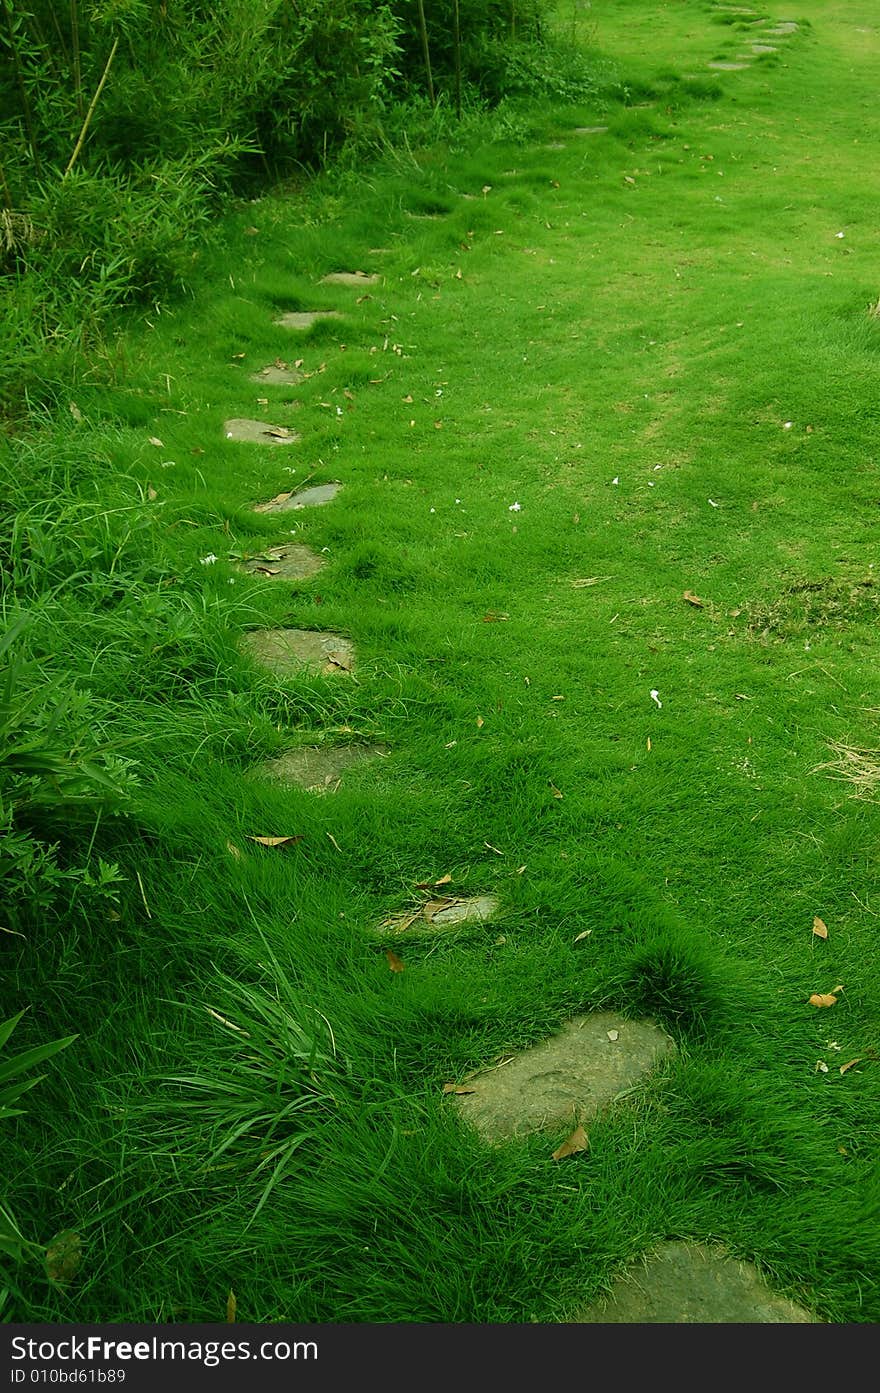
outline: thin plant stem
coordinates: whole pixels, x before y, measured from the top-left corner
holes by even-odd
[[[457,117],[461,119],[462,95],[462,75],[461,52],[460,17],[459,0],[453,0],[453,27],[455,74],[455,89],[456,111]]]
[[[80,152],[90,125],[91,120],[107,78],[120,41],[117,36],[114,41],[100,81],[93,97],[87,113],[77,142],[62,178],[66,178],[70,172]]]
[[[23,74],[21,68],[9,0],[2,0],[7,32],[21,104],[22,113],[31,154],[35,164],[39,164],[32,113]]]
[[[81,74],[81,64],[78,16],[78,0],[70,0],[70,20],[74,90],[77,113],[80,119],[83,120],[83,104]]]
[[[431,66],[425,13],[423,0],[418,0],[418,7],[420,31],[429,97],[432,107],[436,105]]]

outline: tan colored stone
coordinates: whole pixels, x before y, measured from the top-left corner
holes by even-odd
[[[390,751],[386,744],[350,744],[338,746],[316,746],[293,749],[262,765],[259,772],[267,778],[288,784],[293,784],[312,792],[335,791],[347,769],[387,756]]]
[[[224,422],[224,432],[227,439],[239,442],[278,446],[292,445],[300,441],[300,435],[289,428],[258,420],[243,418],[233,418]]]
[[[728,1255],[723,1248],[695,1243],[671,1242],[664,1244],[618,1279],[608,1297],[597,1301],[572,1318],[572,1323],[815,1323],[810,1313],[793,1301],[772,1291],[753,1265]]]
[[[361,286],[375,284],[380,280],[379,275],[360,271],[350,272],[341,271],[327,274],[321,278],[321,283],[334,284],[349,286]]]
[[[430,900],[416,909],[395,914],[381,924],[377,931],[382,936],[389,934],[405,934],[410,937],[420,933],[428,933],[446,929],[468,922],[487,922],[498,913],[499,903],[495,896],[485,895],[472,897],[445,896],[434,900]]]
[[[613,1013],[594,1013],[570,1019],[558,1034],[495,1067],[464,1080],[475,1092],[453,1098],[462,1116],[492,1143],[550,1128],[569,1129],[588,1120],[622,1093],[641,1082],[659,1062],[676,1051],[673,1041],[652,1021],[631,1021]]]
[[[305,546],[293,545],[276,546],[242,560],[241,566],[247,573],[288,580],[306,579],[318,572],[324,564],[322,558]]]
[[[351,672],[354,665],[354,651],[350,641],[338,634],[290,628],[286,629],[250,631],[243,636],[242,643],[245,652],[259,665],[280,676],[285,676],[304,668],[327,675]]]
[[[297,369],[281,363],[267,365],[250,375],[250,381],[264,385],[278,385],[289,386],[296,385],[303,380],[303,373]]]
[[[342,317],[338,311],[332,310],[318,310],[320,311],[296,312],[290,312],[283,314],[274,321],[276,325],[288,329],[305,330],[311,328],[315,323],[325,320],[337,320]]]

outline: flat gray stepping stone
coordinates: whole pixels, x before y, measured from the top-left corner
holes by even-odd
[[[318,310],[303,312],[289,312],[282,315],[274,321],[276,325],[285,328],[299,330],[309,329],[316,323],[323,320],[338,320],[343,316],[336,310]]]
[[[474,1092],[453,1096],[453,1103],[465,1118],[489,1141],[498,1141],[549,1128],[572,1129],[613,1101],[617,1095],[639,1083],[661,1059],[675,1052],[674,1042],[652,1021],[630,1021],[612,1013],[592,1013],[569,1020],[558,1034],[505,1062],[464,1081]]]
[[[250,375],[250,381],[265,385],[296,385],[303,380],[302,372],[280,361],[273,364],[268,365]]]
[[[449,896],[429,901],[414,911],[405,911],[390,918],[380,925],[377,931],[382,937],[390,933],[412,936],[420,932],[428,932],[445,929],[467,922],[486,922],[497,914],[499,903],[496,897],[486,895],[473,897],[459,897]]]
[[[359,271],[351,272],[341,271],[327,274],[320,279],[322,284],[336,284],[348,286],[361,286],[379,283],[380,278],[378,274]]]
[[[305,579],[317,573],[323,565],[323,559],[307,547],[296,545],[284,545],[270,548],[257,555],[248,557],[241,562],[241,568],[251,574],[263,575],[268,578],[297,579]]]
[[[723,1249],[695,1243],[672,1242],[664,1244],[615,1282],[611,1294],[573,1317],[574,1323],[815,1323],[809,1311],[771,1290],[753,1265],[728,1256]]]
[[[751,65],[747,62],[725,61],[712,61],[707,64],[708,68],[719,71],[741,71],[746,69]]]
[[[780,21],[774,27],[769,27],[764,31],[769,35],[784,37],[797,32],[799,27],[798,23],[794,21]]]
[[[774,53],[778,51],[777,46],[759,43],[755,43],[751,46],[753,54],[761,54]]]
[[[296,444],[301,438],[297,433],[285,427],[262,421],[243,418],[234,418],[224,422],[224,431],[226,439],[240,442],[279,446]]]
[[[326,484],[313,486],[298,491],[281,493],[271,500],[255,505],[254,511],[260,513],[286,512],[311,507],[324,505],[333,500],[342,488],[342,484],[338,482],[331,482]]]
[[[608,126],[598,125],[596,126],[586,126],[574,128],[574,134],[579,135],[589,135],[605,133],[608,131]]]
[[[294,784],[308,791],[317,792],[335,791],[345,771],[352,766],[363,764],[388,755],[391,748],[381,744],[353,744],[333,747],[304,747],[288,751],[278,757],[263,764],[259,772],[270,779],[288,784]]]
[[[256,630],[243,634],[242,644],[246,653],[261,666],[277,675],[283,676],[302,668],[327,675],[351,672],[354,665],[354,651],[351,642],[339,634],[290,628],[273,630]]]

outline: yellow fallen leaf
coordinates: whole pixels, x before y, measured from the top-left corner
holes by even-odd
[[[554,798],[561,799],[564,797],[563,793],[551,782],[553,781],[548,781]]]
[[[476,719],[476,724],[478,729],[483,727],[484,723],[483,717],[478,715]]]
[[[856,1065],[861,1062],[861,1057],[856,1057],[839,1067],[839,1073],[842,1075],[851,1069]]]
[[[685,590],[682,597],[687,603],[697,608],[703,608],[705,602],[695,594],[689,590]]]
[[[298,842],[302,840],[302,835],[272,836],[258,836],[248,834],[248,839],[253,841],[258,844],[268,847],[277,847]]]
[[[816,916],[813,921],[812,934],[824,940],[828,938],[828,928],[822,919]]]
[[[237,1303],[234,1291],[230,1289],[227,1299],[226,1308],[226,1323],[234,1323],[236,1319],[236,1311]]]
[[[239,848],[231,841],[227,841],[227,849],[234,858],[240,860],[242,854]]]
[[[573,942],[576,943],[583,940],[592,934],[592,929],[586,929],[578,934],[574,939]]]
[[[837,1003],[838,997],[832,993],[814,994],[810,996],[808,1003],[816,1007],[831,1007]]]
[[[149,439],[149,443],[153,446],[157,448],[164,448],[163,441],[157,437],[151,436]]]
[[[389,968],[392,972],[398,973],[405,970],[405,965],[401,959],[390,949],[385,949],[386,957],[388,962]]]
[[[652,745],[650,737],[648,737],[646,743],[646,747],[648,752],[650,752],[652,748]]]
[[[461,1096],[474,1094],[477,1089],[463,1085],[459,1085],[451,1083],[443,1083],[442,1092],[446,1095],[454,1095]]]
[[[582,1125],[576,1128],[570,1135],[552,1154],[552,1159],[557,1160],[587,1150],[589,1145],[587,1136]]]

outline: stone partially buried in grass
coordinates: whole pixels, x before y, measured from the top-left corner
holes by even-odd
[[[283,493],[266,502],[255,505],[254,511],[260,513],[284,512],[325,505],[334,499],[342,487],[340,482],[330,482],[325,484],[312,486],[298,491]]]
[[[487,922],[498,913],[499,903],[496,897],[489,895],[468,897],[448,896],[428,901],[417,909],[394,915],[379,926],[379,935],[394,934],[407,934],[411,936],[418,932],[427,932],[446,929],[468,922]]]
[[[276,446],[296,444],[301,438],[296,432],[285,427],[262,421],[244,418],[233,418],[224,422],[224,431],[226,439],[241,442]]]
[[[572,1318],[573,1323],[702,1323],[814,1323],[810,1313],[789,1299],[772,1292],[754,1266],[727,1255],[722,1249],[689,1242],[667,1242],[616,1281],[609,1296],[591,1305]]]
[[[321,283],[334,284],[356,287],[377,284],[380,279],[378,274],[359,271],[350,272],[346,271],[339,271],[326,274],[321,279]]]
[[[291,628],[271,630],[254,630],[243,635],[242,642],[245,653],[261,666],[279,676],[287,676],[304,669],[326,675],[352,672],[354,665],[354,650],[349,640],[339,634]]]
[[[473,1092],[454,1096],[453,1104],[487,1141],[496,1142],[552,1128],[569,1129],[588,1120],[614,1100],[617,1095],[644,1080],[659,1061],[675,1052],[674,1042],[652,1021],[631,1021],[611,1013],[594,1013],[570,1019],[556,1035],[497,1066],[463,1081]]]
[[[250,375],[250,381],[263,385],[272,385],[289,386],[296,385],[303,380],[303,373],[278,359],[275,363],[267,365]]]
[[[274,320],[275,324],[284,328],[296,330],[305,330],[309,329],[319,322],[329,320],[338,320],[342,317],[337,310],[316,310],[310,311],[286,312]]]
[[[310,792],[335,791],[347,769],[387,756],[390,752],[388,745],[378,744],[355,743],[347,745],[302,747],[290,750],[260,766],[259,772],[265,777],[278,782],[296,785]]]
[[[240,565],[246,572],[271,578],[294,580],[306,579],[317,573],[323,565],[323,559],[307,547],[298,545],[281,545],[241,559]]]

